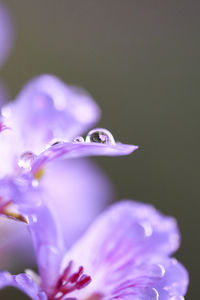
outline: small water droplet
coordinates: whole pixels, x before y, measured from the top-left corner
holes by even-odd
[[[29,151],[28,151],[24,153],[20,156],[20,157],[18,161],[18,165],[19,167],[27,170],[31,170],[31,168],[32,164],[36,157],[37,156],[33,153]]]
[[[26,284],[30,284],[32,283],[32,279],[29,275],[23,274],[19,274],[15,276],[15,279],[17,283],[23,287],[25,287],[28,285]]]
[[[55,146],[64,142],[64,141],[56,139],[54,139],[50,141],[49,146]]]
[[[108,130],[101,128],[98,128],[91,130],[88,134],[86,138],[86,142],[100,143],[103,144],[113,144],[114,146],[115,142],[114,137],[112,135]]]
[[[73,141],[75,143],[83,143],[84,142],[84,138],[82,136],[78,136],[74,138]]]
[[[60,140],[55,138],[56,139],[53,139],[47,144],[46,145],[43,149],[43,151],[45,151],[52,147],[56,146],[60,144],[64,143],[64,140]]]

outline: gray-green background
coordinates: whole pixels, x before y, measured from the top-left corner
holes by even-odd
[[[43,73],[52,73],[62,78],[64,81],[82,86],[92,94],[102,109],[103,115],[99,125],[112,131],[115,137],[124,142],[140,145],[140,150],[129,157],[113,158],[97,158],[116,186],[119,198],[130,198],[153,204],[165,213],[176,216],[182,233],[182,245],[176,256],[183,262],[190,272],[191,285],[186,299],[197,299],[199,295],[199,229],[199,213],[200,209],[199,188],[199,126],[200,92],[199,85],[200,75],[199,71],[200,35],[200,1],[186,1],[100,0],[4,0],[14,16],[17,29],[17,39],[12,55],[1,71],[0,75],[6,82],[13,98],[23,84],[33,76]],[[27,299],[22,294],[12,290],[0,292],[0,299]]]

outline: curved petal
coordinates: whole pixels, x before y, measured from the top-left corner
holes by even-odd
[[[29,178],[22,178],[15,180],[10,179],[0,180],[0,194],[3,198],[8,197],[18,205],[20,212],[28,217],[29,223],[28,228],[32,237],[36,255],[38,267],[42,282],[42,288],[46,291],[50,290],[57,280],[61,258],[63,257],[64,249],[62,234],[59,226],[59,222],[56,222],[56,218],[53,213],[49,205],[45,207],[43,197],[45,197],[39,187],[35,188]]]
[[[91,293],[105,293],[105,296],[113,295],[117,296],[121,295],[120,299],[127,299],[121,296],[127,295],[137,295],[138,299],[149,299],[144,297],[139,297],[140,293],[146,288],[155,290],[151,299],[156,299],[158,292],[156,288],[157,283],[162,279],[165,273],[164,267],[162,266],[163,258],[175,251],[179,245],[179,233],[176,222],[173,218],[163,215],[150,205],[129,201],[124,201],[114,205],[98,218],[92,225],[86,233],[71,249],[66,255],[62,263],[62,272],[72,259],[77,265],[83,265],[87,274],[92,277],[92,283],[85,290],[75,294],[78,298],[83,299],[91,296]]]
[[[24,151],[32,151],[36,153],[40,152],[51,139],[56,138],[63,138],[70,140],[77,135],[81,134],[97,122],[100,116],[100,110],[89,94],[82,90],[66,84],[55,76],[51,75],[41,75],[29,81],[22,90],[14,101],[3,108],[2,113],[8,120],[8,125],[20,133]]]
[[[30,276],[24,273],[23,273],[16,275],[12,275],[9,273],[5,271],[0,271],[0,289],[4,288],[8,286],[12,286],[19,289],[30,297],[31,299],[36,300],[47,300],[47,297],[45,293],[41,291],[40,287],[36,284]]]
[[[14,30],[13,21],[11,16],[7,8],[1,3],[0,4],[0,67],[1,67],[9,55],[12,48],[13,43],[14,39]]]
[[[39,155],[37,159],[33,163],[32,172],[35,173],[49,162],[50,162],[56,159],[62,158],[62,159],[78,157],[93,156],[116,156],[127,155],[138,149],[138,146],[122,144],[118,143],[114,144],[102,144],[93,142],[87,143],[89,142],[82,142],[78,143],[74,142],[64,142],[51,146]]]
[[[75,159],[73,160],[57,161],[49,165],[40,181],[40,185],[43,194],[45,194],[44,200],[54,208],[54,213],[57,214],[63,234],[65,245],[67,247],[71,246],[85,231],[98,214],[104,209],[107,204],[113,200],[114,189],[110,181],[101,170],[101,169],[89,160],[85,159]],[[20,222],[11,222],[5,218],[0,219],[0,226],[2,234],[0,247],[3,261],[8,264],[12,259],[13,253],[17,254],[18,260],[22,260],[26,256],[26,264],[31,262],[31,256],[33,252],[31,246],[30,239],[26,231],[26,226]],[[5,266],[0,263],[0,267]],[[9,255],[3,255],[7,253],[9,252]],[[37,199],[34,200],[37,204]],[[9,236],[9,244],[8,241],[8,234]]]

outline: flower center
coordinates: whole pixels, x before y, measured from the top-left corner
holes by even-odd
[[[52,295],[49,296],[49,300],[61,300],[68,294],[76,290],[78,290],[82,289],[88,285],[91,281],[91,277],[85,274],[84,273],[84,267],[80,266],[77,272],[73,273],[72,271],[72,267],[73,263],[71,260],[68,265],[65,269],[63,273],[58,280],[54,291]],[[67,299],[69,298],[64,298]]]

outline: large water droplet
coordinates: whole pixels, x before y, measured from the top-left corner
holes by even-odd
[[[86,142],[100,143],[103,144],[115,144],[115,142],[114,138],[111,133],[107,130],[102,128],[97,128],[92,130],[88,133],[88,134],[86,138]]]
[[[74,138],[73,141],[75,143],[83,143],[84,142],[84,138],[82,136],[78,136]]]
[[[37,156],[33,153],[29,151],[24,153],[20,156],[20,157],[18,161],[18,165],[19,167],[27,170],[31,170],[31,168],[32,164],[36,157]]]

